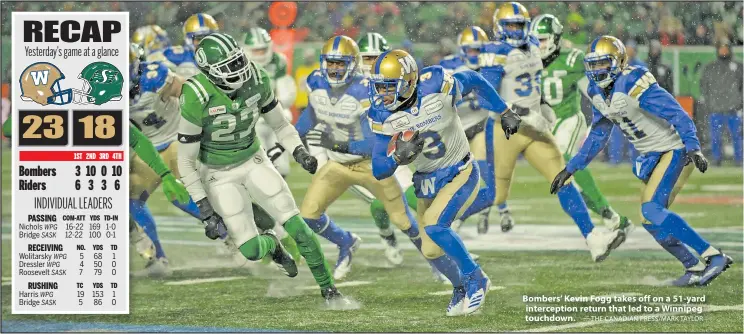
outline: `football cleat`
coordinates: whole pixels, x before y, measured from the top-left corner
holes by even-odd
[[[586,242],[590,250],[592,258],[594,262],[601,262],[608,256],[612,250],[617,248],[625,241],[626,237],[625,233],[621,230],[617,230],[608,232],[604,232],[594,229],[589,234],[586,239]]]
[[[274,251],[270,254],[273,261],[277,266],[279,270],[283,272],[286,276],[291,277],[296,277],[298,274],[298,269],[295,261],[291,255],[286,250],[278,238],[273,230],[267,230],[262,233],[262,235],[267,236],[274,239],[276,245]]]
[[[466,295],[466,290],[461,286],[459,287],[453,287],[453,293],[452,298],[447,308],[446,316],[458,316],[463,314],[464,303]]]
[[[341,280],[350,272],[352,263],[352,257],[354,252],[360,247],[362,240],[360,237],[353,233],[351,233],[352,242],[348,245],[339,247],[339,255],[338,260],[335,267],[333,275],[335,280]]]
[[[626,217],[620,215],[610,207],[607,207],[601,210],[601,215],[604,223],[607,228],[612,231],[620,229],[627,235],[634,229],[634,226],[630,220]]]
[[[682,287],[695,286],[699,285],[702,275],[703,271],[691,271],[687,270],[689,271],[685,271],[685,274],[677,279],[672,281],[671,285],[678,287]]]
[[[321,294],[325,301],[326,306],[332,309],[343,309],[347,307],[352,305],[351,301],[340,293],[335,286],[331,286],[327,288],[321,289]]]
[[[147,260],[152,260],[155,255],[155,249],[154,245],[151,240],[146,234],[142,228],[136,223],[132,223],[132,229],[130,229],[130,244],[133,245],[138,254],[142,257]]]
[[[382,243],[384,246],[384,253],[387,259],[391,264],[396,266],[402,264],[403,260],[402,251],[398,248],[397,241],[394,234],[389,235],[391,236],[386,236],[380,235]]]
[[[501,219],[501,223],[500,221],[502,233],[503,232],[509,232],[513,227],[515,223],[510,211],[506,210],[507,211],[501,211],[499,212]]]
[[[478,219],[477,228],[477,233],[480,234],[485,234],[488,232],[489,226],[489,220],[490,208],[487,208],[479,213],[477,219]],[[513,226],[513,219],[511,222],[511,226]],[[509,231],[511,228],[510,226]],[[502,230],[503,232],[503,227]]]
[[[480,308],[485,302],[486,295],[491,287],[491,282],[487,275],[483,272],[481,268],[479,267],[472,273],[463,277],[463,283],[466,290],[466,295],[463,301],[463,306],[461,315],[465,315],[473,313],[480,309]]]
[[[733,263],[733,259],[727,255],[722,253],[704,258],[707,265],[705,270],[704,270],[700,279],[699,285],[704,286],[709,284],[722,273],[728,269]]]
[[[166,277],[171,275],[172,271],[169,267],[169,260],[165,257],[158,258],[154,258],[147,262],[146,266],[147,272],[148,270],[148,275],[152,277]]]

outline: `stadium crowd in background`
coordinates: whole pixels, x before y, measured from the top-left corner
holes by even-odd
[[[597,35],[610,34],[625,42],[631,57],[629,64],[647,66],[666,89],[673,93],[672,68],[660,63],[659,52],[664,46],[689,45],[716,45],[725,41],[732,46],[741,46],[744,40],[743,22],[744,5],[740,2],[565,2],[551,1],[547,2],[523,2],[532,17],[545,13],[554,13],[566,26],[563,39],[577,45],[584,45]],[[327,40],[327,36],[343,34],[355,39],[363,32],[374,31],[383,34],[393,47],[413,50],[413,45],[426,43],[436,45],[433,52],[422,54],[412,53],[419,64],[434,64],[456,49],[455,41],[456,33],[474,24],[490,31],[496,2],[298,2],[298,15],[293,26],[301,42],[315,42]],[[130,11],[130,28],[156,23],[166,30],[174,43],[181,43],[181,23],[194,13],[204,12],[214,16],[223,31],[238,35],[252,27],[272,27],[267,16],[269,2],[112,2],[2,2],[2,22],[3,50],[10,50],[11,11]],[[729,112],[728,105],[719,107],[709,97],[706,103],[699,102],[699,112],[695,116],[695,122],[710,134],[720,132],[723,123],[709,115]],[[618,134],[606,152],[611,163],[629,162],[635,154],[628,142]],[[715,136],[709,141],[703,136],[715,162],[720,142]],[[11,82],[10,59],[3,59],[2,83]],[[704,67],[708,74],[725,67],[718,62]],[[640,45],[648,47],[650,53],[641,55],[636,52]],[[740,130],[732,129],[734,141],[741,141]],[[741,152],[738,148],[735,159],[741,164]],[[731,59],[732,64],[741,64]],[[741,88],[733,93],[740,94]]]

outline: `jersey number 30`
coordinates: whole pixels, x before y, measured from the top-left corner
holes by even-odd
[[[540,80],[541,73],[537,72],[533,77],[530,73],[524,73],[520,75],[515,78],[516,81],[521,84],[521,87],[515,89],[515,92],[518,96],[523,97],[529,96],[532,94],[533,88],[537,91],[538,95],[540,93],[540,89],[541,79]],[[534,78],[534,83],[532,82]]]

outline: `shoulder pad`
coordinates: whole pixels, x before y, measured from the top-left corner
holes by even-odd
[[[584,66],[583,62],[584,60],[584,52],[576,48],[568,49],[566,60],[566,65],[572,68],[580,68],[583,72]]]
[[[287,58],[283,53],[277,52],[273,52],[272,61],[276,63],[277,66],[286,66],[288,62]]]
[[[494,54],[506,56],[514,47],[508,44],[500,42],[492,42],[490,43],[486,43],[483,47],[483,52],[481,53],[492,53]]]
[[[179,64],[190,62],[194,62],[194,55],[193,51],[189,48],[185,48],[181,46],[172,46],[167,48],[162,52],[165,58],[176,65],[181,65]]]
[[[308,75],[307,80],[307,84],[310,90],[323,89],[330,89],[330,85],[327,82],[319,69],[316,69]]]
[[[389,111],[382,109],[370,108],[367,114],[369,119],[369,124],[373,133],[391,135],[395,134],[390,125],[385,123],[388,118],[394,114]]]
[[[359,75],[354,78],[352,83],[349,87],[345,93],[351,96],[360,101],[365,101],[369,100],[369,79],[363,76]]]
[[[140,92],[152,92],[157,93],[166,85],[170,69],[160,62],[145,62],[140,64],[140,66],[142,73],[140,77]]]
[[[182,106],[184,102],[183,99],[185,98],[187,103],[199,103],[202,105],[206,105],[210,98],[209,93],[210,86],[203,84],[209,80],[201,73],[200,73],[186,80],[182,88],[181,102]]]
[[[598,86],[592,81],[590,79],[589,84],[587,89],[587,93],[590,99],[594,96],[602,93],[602,89]]]
[[[463,65],[464,65],[464,63],[460,57],[453,55],[449,55],[440,61],[439,65],[446,69],[453,70],[454,70]]]
[[[437,65],[432,65],[424,68],[419,77],[418,91],[422,97],[426,95],[441,93],[443,92],[448,93],[450,89],[444,90],[444,85],[445,77],[452,78],[452,76],[445,73],[444,67]]]
[[[617,80],[615,91],[625,93],[632,98],[637,98],[652,85],[657,82],[653,75],[649,72],[647,68],[640,66],[630,66],[624,70]]]

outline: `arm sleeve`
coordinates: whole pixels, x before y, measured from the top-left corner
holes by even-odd
[[[371,130],[366,114],[360,118],[361,127],[364,139],[357,141],[352,141],[348,143],[348,153],[369,157],[372,156],[373,147],[375,144],[375,137]]]
[[[480,73],[482,77],[490,83],[494,89],[499,90],[502,79],[503,78],[504,70],[502,66],[495,66],[489,67],[481,68]]]
[[[641,108],[665,120],[671,124],[679,134],[681,139],[685,146],[687,151],[691,151],[700,150],[700,143],[696,133],[696,128],[692,120],[675,99],[665,90],[656,83],[654,83],[640,96],[639,100]]]
[[[297,89],[293,78],[287,75],[281,77],[276,80],[276,96],[280,103],[287,109],[294,105],[297,93]]]
[[[387,146],[392,137],[384,134],[376,133],[375,136],[372,155],[372,168],[374,177],[379,180],[385,179],[393,175],[398,166],[398,165],[393,158],[387,155]]]
[[[576,156],[571,159],[566,166],[566,170],[571,173],[574,173],[575,171],[584,169],[606,145],[609,139],[609,135],[614,124],[608,119],[603,116],[593,107],[593,121],[590,133],[584,142]]]
[[[588,99],[589,99],[588,92],[589,79],[585,76],[582,76],[577,82],[577,86],[582,95]]]
[[[181,175],[181,179],[189,193],[192,199],[196,202],[206,197],[206,192],[201,181],[197,167],[197,159],[199,154],[202,131],[202,127],[196,125],[182,116],[179,126],[179,145],[177,153],[178,155],[178,169]]]
[[[262,109],[261,113],[267,124],[272,128],[276,135],[278,140],[284,148],[285,147],[292,154],[296,148],[303,145],[298,134],[298,131],[290,123],[284,114],[284,109],[281,104],[273,102],[271,110],[266,112]]]
[[[304,137],[310,129],[311,129],[315,126],[316,122],[314,110],[312,105],[308,104],[308,105],[301,114],[296,122],[295,127],[300,137]]]
[[[162,159],[150,140],[139,130],[130,124],[130,146],[140,158],[162,178],[166,175],[171,172]]]
[[[493,86],[483,76],[472,70],[466,70],[454,74],[455,79],[462,85],[461,95],[464,96],[474,90],[479,97],[491,104],[490,109],[489,106],[483,106],[499,114],[507,110],[507,106],[503,99],[499,95]]]

